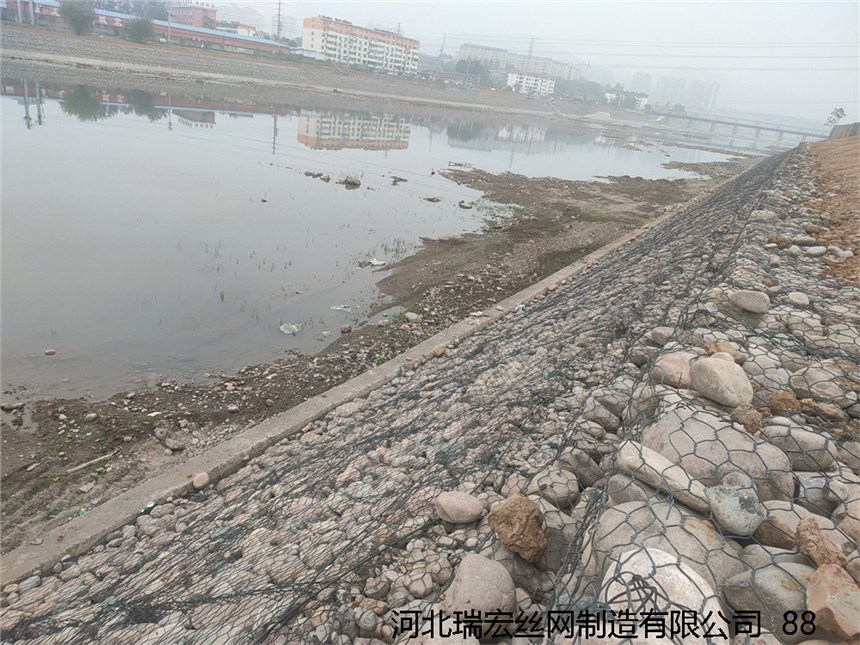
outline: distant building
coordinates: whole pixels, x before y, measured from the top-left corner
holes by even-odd
[[[633,92],[649,94],[652,88],[652,78],[650,74],[644,73],[634,73],[630,87]]]
[[[266,22],[265,17],[261,13],[250,7],[242,6],[232,3],[219,2],[217,6],[217,15],[219,21],[231,23],[238,23],[242,25],[250,25],[254,27],[257,32],[266,32]]]
[[[458,60],[476,60],[490,68],[505,71],[509,70],[532,75],[540,75],[569,80],[577,76],[577,69],[568,64],[548,58],[523,55],[512,52],[505,49],[469,44],[463,44],[459,51]]]
[[[680,78],[662,76],[658,79],[656,90],[654,94],[654,101],[659,104],[668,104],[672,105],[677,104],[684,103],[685,99],[686,81]]]
[[[215,29],[217,26],[216,9],[214,3],[203,2],[199,0],[175,0],[170,5],[169,9],[170,13],[170,20],[177,23],[202,28]]]
[[[507,76],[507,86],[512,88],[520,93],[539,96],[550,96],[554,93],[555,85],[555,80],[549,76],[526,74],[518,72],[509,72]]]
[[[357,26],[349,22],[321,16],[304,19],[302,35],[302,49],[324,53],[327,60],[352,65],[363,66],[375,71],[383,71],[397,74],[412,75],[417,73],[420,42],[391,32]]]
[[[689,108],[696,110],[704,110],[709,111],[714,109],[719,88],[718,84],[713,82],[709,83],[699,81],[695,81],[689,85],[686,94],[684,104]]]
[[[640,110],[644,110],[649,101],[649,96],[645,93],[626,91],[619,85],[605,92],[606,103],[613,106],[617,107]]]

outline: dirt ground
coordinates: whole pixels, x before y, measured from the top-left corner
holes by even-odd
[[[816,235],[819,242],[827,246],[834,245],[854,253],[854,258],[844,259],[828,256],[824,258],[833,274],[856,286],[860,286],[860,136],[830,140],[812,145],[815,179],[818,184],[818,197],[808,205],[811,209],[829,216],[828,231]]]

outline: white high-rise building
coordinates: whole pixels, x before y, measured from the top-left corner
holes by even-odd
[[[520,93],[539,96],[550,96],[554,93],[555,85],[555,80],[549,76],[525,74],[517,72],[510,72],[507,76],[507,86],[512,88]]]
[[[418,65],[419,41],[386,31],[361,27],[346,21],[320,16],[306,18],[303,23],[302,49],[323,53],[327,60],[352,65],[365,66],[373,70],[406,75],[416,74]]]

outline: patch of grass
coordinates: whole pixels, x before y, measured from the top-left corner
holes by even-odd
[[[588,252],[584,249],[576,249],[574,250],[547,253],[540,258],[538,265],[538,273],[541,278],[551,274],[575,262],[585,256]]]
[[[487,242],[484,246],[484,251],[487,256],[500,256],[512,252],[513,248],[512,244],[510,242],[503,240],[495,240]]]

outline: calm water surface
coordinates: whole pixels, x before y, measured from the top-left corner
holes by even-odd
[[[50,87],[29,82],[26,89],[19,80],[2,80],[2,389],[26,386],[29,396],[104,396],[167,377],[187,378],[273,360],[289,352],[319,351],[339,334],[341,324],[364,325],[371,306],[381,300],[375,285],[386,269],[367,264],[371,259],[392,263],[419,248],[420,238],[479,231],[484,215],[505,212],[473,191],[430,173],[453,162],[492,171],[580,179],[622,174],[649,178],[693,176],[660,167],[665,161],[711,161],[725,158],[713,153],[656,145],[634,149],[591,132],[574,135],[516,123],[500,127],[465,121],[432,121],[386,114],[348,113],[278,107],[275,115],[199,99],[79,87]],[[350,175],[362,184],[352,191],[336,182]],[[477,201],[475,210],[459,209],[459,200]],[[294,335],[280,331],[284,324],[298,327]],[[329,183],[305,173],[328,173]]]

